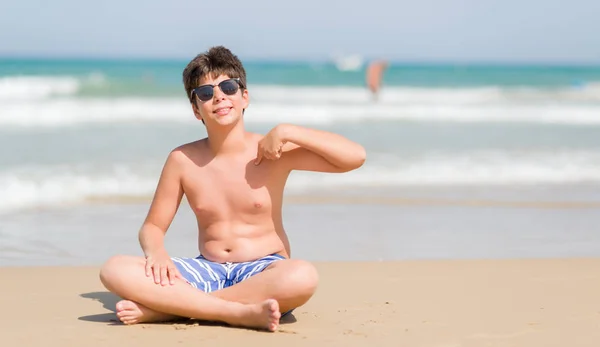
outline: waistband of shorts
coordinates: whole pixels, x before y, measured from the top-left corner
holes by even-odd
[[[275,257],[281,259],[279,260],[283,260],[287,259],[287,258],[277,253],[273,253],[257,259],[249,261],[243,262],[236,262],[238,263],[242,263],[259,261],[269,257]],[[195,259],[201,259],[205,260],[210,261],[201,254]],[[232,262],[224,262],[227,263],[234,263]]]

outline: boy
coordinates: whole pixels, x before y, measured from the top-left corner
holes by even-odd
[[[291,170],[306,170],[324,172],[345,172],[358,168],[364,163],[366,154],[362,146],[338,135],[288,124],[279,124],[264,136],[248,132],[244,129],[243,114],[249,103],[249,94],[246,88],[246,74],[241,61],[226,48],[219,45],[194,58],[183,71],[183,82],[195,116],[206,125],[207,138],[180,146],[170,153],[163,168],[148,214],[139,232],[139,240],[146,258],[127,256],[114,256],[103,265],[100,274],[101,281],[108,290],[125,299],[117,303],[117,315],[124,324],[173,320],[182,317],[224,322],[233,325],[273,331],[277,329],[281,315],[307,302],[316,290],[318,278],[315,268],[308,262],[291,258],[290,246],[283,226],[281,212],[284,187]],[[198,246],[201,255],[196,258],[170,258],[164,247],[164,236],[175,215],[184,194],[196,216],[199,231]]]

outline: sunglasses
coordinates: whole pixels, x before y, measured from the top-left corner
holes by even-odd
[[[212,99],[214,95],[214,87],[218,86],[223,93],[227,95],[235,95],[241,86],[243,88],[240,78],[232,78],[220,82],[218,85],[213,85],[209,84],[200,86],[195,88],[191,91],[191,95],[192,99],[195,93],[199,99],[204,102]]]

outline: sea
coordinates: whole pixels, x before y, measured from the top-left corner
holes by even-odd
[[[290,177],[286,193],[290,196],[343,196],[355,191],[393,199],[371,208],[370,216],[387,211],[385,224],[410,223],[410,231],[399,244],[409,247],[416,234],[455,225],[436,242],[423,241],[424,247],[446,247],[453,231],[462,230],[465,242],[477,235],[515,235],[513,245],[521,250],[523,230],[531,231],[535,241],[551,228],[556,236],[549,251],[535,254],[560,255],[566,242],[574,242],[567,255],[600,255],[600,246],[589,250],[590,240],[600,241],[594,230],[600,197],[600,66],[400,63],[391,62],[383,77],[381,92],[375,99],[365,86],[365,64],[348,67],[330,61],[312,62],[244,60],[251,103],[244,116],[248,130],[265,133],[279,123],[292,123],[339,133],[365,146],[368,159],[361,169],[343,174],[296,172]],[[203,124],[194,118],[182,81],[182,72],[189,60],[111,59],[29,59],[0,58],[0,235],[7,244],[3,258],[7,264],[22,264],[32,253],[63,247],[66,237],[63,232],[76,211],[80,218],[70,233],[73,264],[93,252],[76,241],[82,226],[111,219],[112,236],[122,233],[118,223],[128,220],[129,243],[137,247],[135,236],[154,191],[163,164],[169,152],[178,145],[207,136]],[[480,210],[447,206],[438,224],[430,220],[436,211],[420,208],[411,213],[397,208],[412,198],[413,208],[422,198],[431,203],[430,197],[490,206],[502,198],[507,201],[544,201],[540,208],[563,203],[565,209],[580,207],[560,216],[553,212],[515,210],[492,213],[475,229],[468,229],[474,218],[483,218]],[[329,200],[335,219],[318,206],[307,211],[299,204],[292,213],[299,227],[316,215],[333,228],[334,220],[360,220],[368,230],[375,223],[360,207],[344,208],[339,201]],[[85,207],[97,201],[111,201],[104,214]],[[380,240],[362,259],[378,259],[378,248],[391,244]],[[431,256],[467,254],[471,248],[466,246],[443,253],[431,251]],[[144,201],[132,214],[117,214],[128,209],[120,202]],[[346,248],[350,260],[364,240],[359,238],[355,248]],[[395,259],[408,253],[390,252],[386,259]],[[476,234],[488,225],[497,233]],[[504,231],[501,220],[517,222]],[[29,238],[47,240],[36,248]],[[478,245],[499,244],[489,237]],[[327,259],[327,249],[312,258]],[[93,259],[99,261],[107,256],[106,250]],[[510,256],[529,255],[534,248]],[[103,233],[101,224],[93,224],[97,233]],[[429,253],[414,248],[414,256]],[[45,233],[51,224],[56,235]],[[538,212],[537,226],[530,222]],[[305,253],[311,255],[307,239]]]
[[[600,67],[449,65],[392,64],[386,71],[379,97],[375,100],[365,87],[365,65],[345,70],[332,62],[281,62],[245,61],[251,103],[244,117],[249,130],[265,133],[278,123],[293,123],[340,133],[364,145],[369,159],[361,170],[339,176],[296,172],[288,187],[290,192],[366,186],[375,187],[479,185],[600,184]],[[0,211],[4,211],[99,198],[147,196],[153,193],[161,167],[169,151],[180,144],[206,136],[205,127],[194,118],[183,87],[182,72],[187,60],[72,60],[2,59],[0,66]]]

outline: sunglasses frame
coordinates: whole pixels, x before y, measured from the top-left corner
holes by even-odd
[[[208,101],[214,97],[214,89],[215,87],[219,87],[224,94],[229,95],[234,95],[238,90],[243,89],[244,89],[243,83],[242,83],[240,78],[231,78],[222,81],[217,84],[205,84],[192,89],[190,93],[190,96],[193,101],[194,95],[195,93],[196,95],[200,101],[204,102]],[[195,91],[198,89],[203,87],[207,87],[208,86],[212,87],[213,93],[212,97],[206,100],[202,100],[198,95],[199,94]],[[228,81],[233,81],[237,84],[238,88],[235,93],[231,94],[227,94],[221,87],[221,84],[225,82],[230,82]]]

